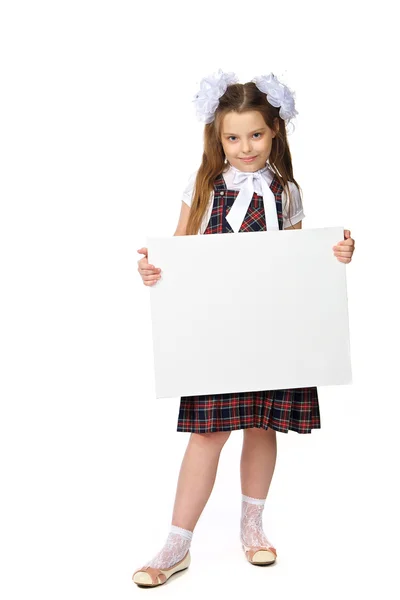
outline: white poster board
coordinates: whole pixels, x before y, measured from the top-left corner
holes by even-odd
[[[156,393],[157,398],[342,384],[351,384],[351,369],[346,278],[346,263],[340,263],[331,248],[345,236],[343,226],[313,229],[147,238],[148,262],[162,270],[162,277],[150,290]]]

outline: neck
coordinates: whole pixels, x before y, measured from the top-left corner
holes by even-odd
[[[243,170],[236,167],[228,163],[228,168],[230,168],[234,170],[235,172],[246,173],[250,174],[253,173],[257,173],[264,172],[265,170],[270,168],[268,162],[266,162],[266,163],[264,166],[259,169],[253,171]]]

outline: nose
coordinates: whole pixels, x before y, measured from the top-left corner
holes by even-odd
[[[248,153],[251,149],[251,145],[249,141],[248,140],[244,140],[242,143],[241,151],[244,153]]]

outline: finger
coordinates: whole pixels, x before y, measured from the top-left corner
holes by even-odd
[[[337,257],[351,257],[353,253],[354,252],[348,251],[349,252],[343,251],[335,251],[334,254]]]
[[[142,273],[149,273],[147,274],[154,273],[160,273],[161,271],[162,270],[151,265],[145,264],[143,264],[138,266],[138,270]]]
[[[148,263],[148,259],[145,257],[143,257],[143,258],[138,261],[137,261],[140,268],[141,269],[154,269],[160,271],[160,269],[155,267],[154,265]]]
[[[154,265],[149,264],[147,258],[144,257],[138,261],[138,265],[140,269],[156,269],[154,266]]]
[[[335,251],[354,251],[354,245],[352,244],[349,244],[345,245],[338,245],[333,247],[332,249]]]
[[[347,263],[347,265],[350,261],[351,263],[351,258],[337,258],[338,261],[343,263]]]
[[[143,281],[144,284],[150,286],[155,285],[157,283],[158,279],[153,280],[149,279],[147,281],[147,279]]]
[[[149,277],[150,275],[156,277],[161,277],[159,269],[158,271],[153,271],[150,269],[142,269],[140,272],[140,273],[142,277]]]
[[[338,252],[339,253],[344,252],[348,253],[348,252],[352,253],[354,250],[355,249],[351,246],[337,246],[333,248],[334,252]]]
[[[351,234],[350,230],[344,230],[344,236],[345,238],[349,238]]]
[[[342,240],[337,243],[333,248],[335,248],[338,246],[354,246],[354,240],[351,238],[350,238],[346,240]]]
[[[147,280],[152,279],[160,279],[161,276],[160,273],[155,273],[152,271],[147,271],[143,273],[141,273],[142,278]]]

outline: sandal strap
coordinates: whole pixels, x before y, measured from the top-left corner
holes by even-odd
[[[268,551],[274,554],[276,559],[277,555],[277,552],[275,548],[271,546],[268,547],[264,546],[251,547],[243,546],[247,557],[248,557],[250,561],[254,559],[253,558],[256,552],[261,551]]]
[[[137,570],[133,575],[134,575],[139,572],[147,572],[150,576],[154,585],[156,585],[160,583],[164,583],[167,579],[165,574],[159,569],[152,567],[147,566]]]

